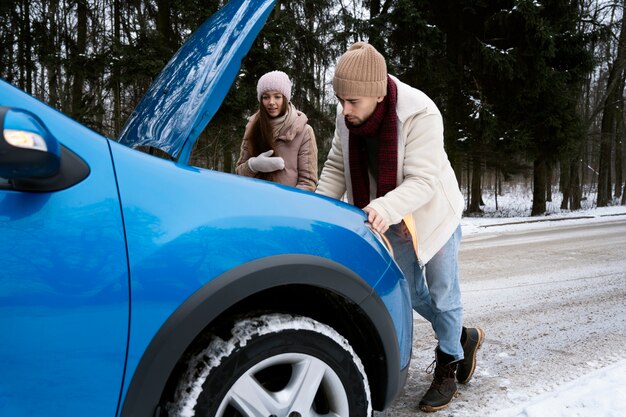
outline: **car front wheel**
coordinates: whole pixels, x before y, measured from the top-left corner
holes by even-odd
[[[232,338],[225,340],[214,336],[206,349],[191,360],[188,370],[177,390],[174,403],[169,405],[169,414],[179,416],[254,417],[305,417],[322,416],[353,417],[370,416],[372,412],[368,382],[362,363],[346,339],[332,328],[307,317],[282,314],[269,314],[237,321],[231,330]]]

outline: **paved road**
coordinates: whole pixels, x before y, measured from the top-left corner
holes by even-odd
[[[497,416],[498,412],[554,389],[560,385],[626,357],[626,220],[622,218],[605,222],[571,226],[553,225],[551,229],[501,234],[483,234],[463,239],[460,264],[466,325],[481,325],[486,332],[486,341],[479,353],[479,364],[474,378],[467,386],[461,386],[459,395],[447,409],[433,415],[439,417]],[[424,371],[433,359],[435,341],[430,325],[415,315],[414,345],[412,365],[404,395],[398,399],[390,410],[374,415],[401,417],[425,415],[415,407],[432,380]]]

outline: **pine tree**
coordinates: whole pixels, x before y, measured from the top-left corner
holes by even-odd
[[[587,39],[578,29],[579,10],[575,1],[551,0],[540,3],[525,0],[516,2],[492,20],[492,43],[498,50],[507,52],[508,68],[503,72],[499,67],[487,79],[488,95],[494,104],[500,122],[509,126],[514,133],[512,137],[525,157],[533,161],[534,178],[532,215],[540,215],[546,211],[547,177],[548,166],[556,163],[560,151],[573,142],[580,140],[582,133],[582,121],[576,104],[585,75],[591,68],[591,59],[585,47]]]

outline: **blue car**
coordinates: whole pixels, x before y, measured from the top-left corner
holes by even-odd
[[[344,203],[290,187],[191,166],[187,163],[195,140],[217,110],[239,71],[240,64],[275,4],[273,0],[234,0],[215,14],[196,31],[168,63],[133,114],[117,141],[105,138],[0,79],[0,416],[125,417],[186,416],[367,416],[390,405],[404,385],[411,355],[412,312],[406,283],[385,242],[368,227],[363,211]],[[138,146],[153,146],[173,156],[171,161],[135,150]]]

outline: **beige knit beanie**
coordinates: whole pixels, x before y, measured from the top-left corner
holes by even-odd
[[[372,45],[362,42],[357,42],[350,47],[340,58],[336,67],[333,79],[333,88],[337,96],[360,96],[377,97],[386,96],[387,92],[387,71],[385,59]]]

